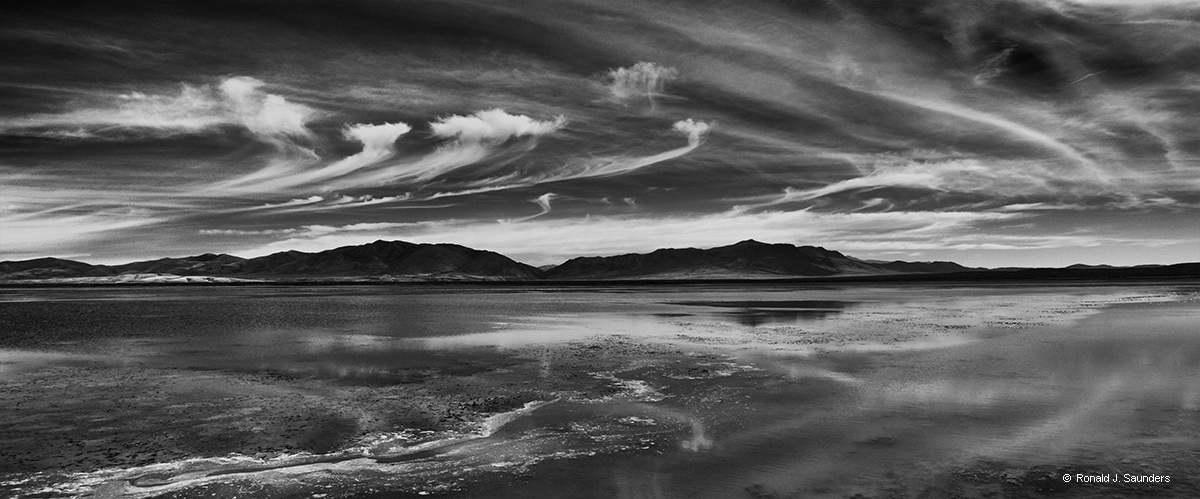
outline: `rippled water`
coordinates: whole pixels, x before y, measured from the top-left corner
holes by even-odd
[[[1130,287],[1076,286],[1011,286],[997,289],[955,286],[715,286],[582,289],[362,286],[332,287],[195,287],[0,290],[0,395],[0,489],[21,495],[256,496],[381,496],[438,494],[459,497],[888,497],[1056,494],[1118,497],[1133,492],[1188,497],[1200,468],[1200,307],[1195,286],[1167,284]],[[1175,484],[1148,489],[1066,486],[1048,479],[1077,471],[1172,475]]]

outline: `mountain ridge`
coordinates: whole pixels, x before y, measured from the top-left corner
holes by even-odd
[[[0,280],[20,280],[110,278],[134,274],[153,276],[163,275],[220,277],[241,280],[259,280],[321,278],[374,278],[382,280],[412,278],[457,280],[466,279],[525,280],[541,278],[541,271],[497,253],[453,244],[424,244],[380,240],[363,245],[345,246],[312,253],[290,250],[248,259],[226,254],[212,254],[132,262],[118,265],[95,265],[69,260],[53,258],[0,262]]]
[[[659,249],[647,254],[629,254],[606,257],[577,257],[549,270],[545,276],[550,279],[600,279],[648,277],[686,272],[745,277],[784,277],[805,276],[820,277],[844,274],[882,274],[902,272],[922,273],[970,270],[954,262],[938,262],[931,264],[911,262],[897,262],[903,265],[875,264],[817,246],[799,246],[783,243],[764,243],[750,239],[727,246],[706,249],[686,248],[671,248]]]
[[[249,259],[222,253],[139,261],[116,265],[98,265],[52,257],[0,262],[0,283],[94,284],[119,283],[355,282],[427,282],[492,281],[509,282],[538,281],[577,282],[603,281],[658,282],[795,279],[927,280],[942,277],[971,280],[1072,279],[1117,279],[1147,277],[1200,277],[1200,263],[1122,267],[1078,264],[1062,268],[1015,268],[993,269],[971,268],[949,261],[920,262],[864,260],[818,246],[800,246],[784,243],[765,243],[750,239],[729,245],[711,248],[661,248],[648,253],[576,257],[554,266],[533,267],[495,252],[447,243],[433,244],[378,240],[368,244],[345,246],[317,252],[283,251]]]

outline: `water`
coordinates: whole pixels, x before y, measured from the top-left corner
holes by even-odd
[[[1200,494],[1200,307],[1196,286],[1166,284],[1138,286],[715,286],[545,289],[455,286],[183,287],[0,290],[0,489],[19,496],[259,496],[385,497],[436,495],[464,497],[866,497],[1012,496],[1118,497],[1147,493],[1188,498]],[[1172,477],[1168,483],[1063,483],[1061,476],[1109,474]]]

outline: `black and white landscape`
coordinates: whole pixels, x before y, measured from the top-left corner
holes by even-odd
[[[0,2],[0,495],[17,497],[618,498],[750,497],[1200,497],[1200,2],[1193,0],[588,0],[18,1]]]

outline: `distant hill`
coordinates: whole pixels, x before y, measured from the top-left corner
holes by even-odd
[[[986,271],[976,271],[945,274],[947,277],[976,280],[1038,280],[1042,279],[1065,280],[1071,279],[1086,280],[1097,280],[1185,278],[1200,278],[1200,263],[1182,263],[1169,265],[1142,265],[1127,267],[1120,267],[1104,265],[1090,266],[1073,265],[1065,268],[1019,268],[997,269]]]
[[[1073,264],[1064,268],[1071,269],[1081,269],[1102,268],[1106,268],[1110,269],[1115,267],[1111,265],[1102,264],[1098,265],[1091,265],[1079,263],[1080,264]]]
[[[581,257],[570,260],[547,271],[546,279],[706,278],[743,278],[818,277],[848,274],[877,274],[954,272],[972,270],[952,262],[870,262],[850,257],[839,252],[813,246],[797,246],[789,244],[769,244],[751,240],[747,240],[732,245],[708,249],[660,249],[647,254],[630,254],[607,257]]]
[[[81,262],[56,258],[39,258],[30,260],[0,262],[0,278],[8,280],[89,277],[112,275],[96,266]]]
[[[185,275],[221,275],[237,273],[245,259],[231,255],[223,254],[218,255],[209,253],[203,255],[179,258],[165,258],[156,260],[135,262],[116,266],[96,266],[100,267],[107,267],[112,270],[114,274],[139,273],[151,273]]]
[[[483,251],[452,244],[417,244],[399,241],[377,241],[366,245],[342,247],[315,253],[288,251],[250,259],[223,254],[209,254],[179,258],[168,258],[117,265],[92,265],[81,262],[52,258],[0,263],[0,280],[67,279],[77,282],[82,278],[89,278],[91,282],[164,282],[161,276],[216,276],[233,279],[299,280],[306,279],[357,278],[383,280],[425,279],[432,280],[482,279],[487,280],[527,280],[542,277],[539,270],[494,252]]]
[[[364,245],[342,247],[315,253],[292,251],[277,253],[241,262],[238,273],[245,275],[274,276],[377,276],[382,275],[498,278],[518,280],[537,279],[542,275],[538,269],[515,261],[501,254],[450,244],[418,244],[399,241],[380,241]]]

